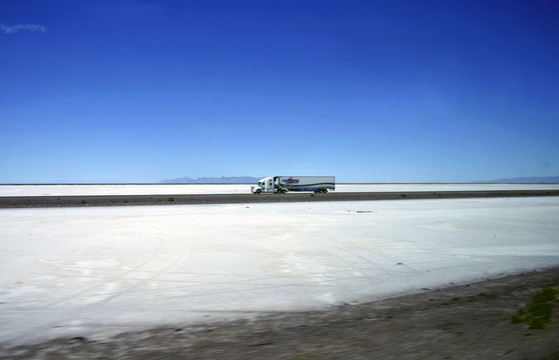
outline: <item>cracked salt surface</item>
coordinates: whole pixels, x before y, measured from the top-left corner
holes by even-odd
[[[366,301],[504,274],[559,265],[559,197],[294,203],[86,208],[0,209],[0,338],[0,343],[16,343],[60,336],[83,336],[99,338],[127,330],[167,324],[190,324],[248,317],[271,311],[307,310],[336,304]]]

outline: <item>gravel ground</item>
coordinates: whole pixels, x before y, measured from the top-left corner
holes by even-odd
[[[559,267],[433,290],[426,289],[422,293],[355,305],[344,305],[321,311],[269,314],[256,319],[212,324],[186,324],[182,327],[146,329],[121,334],[110,339],[96,340],[78,337],[0,349],[0,359],[267,359],[305,360],[318,359],[559,359],[559,326],[553,326],[540,330],[532,330],[523,324],[512,324],[509,319],[534,294],[546,287],[559,285]],[[559,322],[558,307],[555,307],[554,320]]]
[[[508,197],[547,196],[559,196],[559,190],[491,190],[487,191],[442,191],[438,192],[426,191],[398,192],[332,192],[324,194],[304,193],[272,194],[186,194],[164,195],[92,195],[70,196],[24,196],[14,197],[10,196],[0,197],[0,208],[54,207],[114,206],[161,205],[171,205],[245,203],[290,202],[343,201],[380,200],[433,199],[470,198]]]

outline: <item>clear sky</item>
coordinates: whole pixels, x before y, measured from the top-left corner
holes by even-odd
[[[525,176],[558,176],[559,168],[559,2],[555,0],[433,0],[402,1],[245,0],[176,1],[135,0],[0,0],[0,183],[113,182],[150,182],[181,177],[301,175],[336,175],[338,182],[456,182]]]

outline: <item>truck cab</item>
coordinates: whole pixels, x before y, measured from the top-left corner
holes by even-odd
[[[260,180],[259,181],[257,185],[253,186],[251,186],[251,192],[257,194],[263,193],[263,192],[267,193],[271,193],[275,192],[275,188],[274,177],[267,177]]]

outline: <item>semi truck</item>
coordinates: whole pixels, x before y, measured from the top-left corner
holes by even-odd
[[[335,176],[273,176],[271,177],[267,177],[260,180],[257,185],[251,186],[251,191],[253,194],[268,193],[284,193],[289,192],[312,191],[316,193],[325,193],[329,190],[335,190]]]

